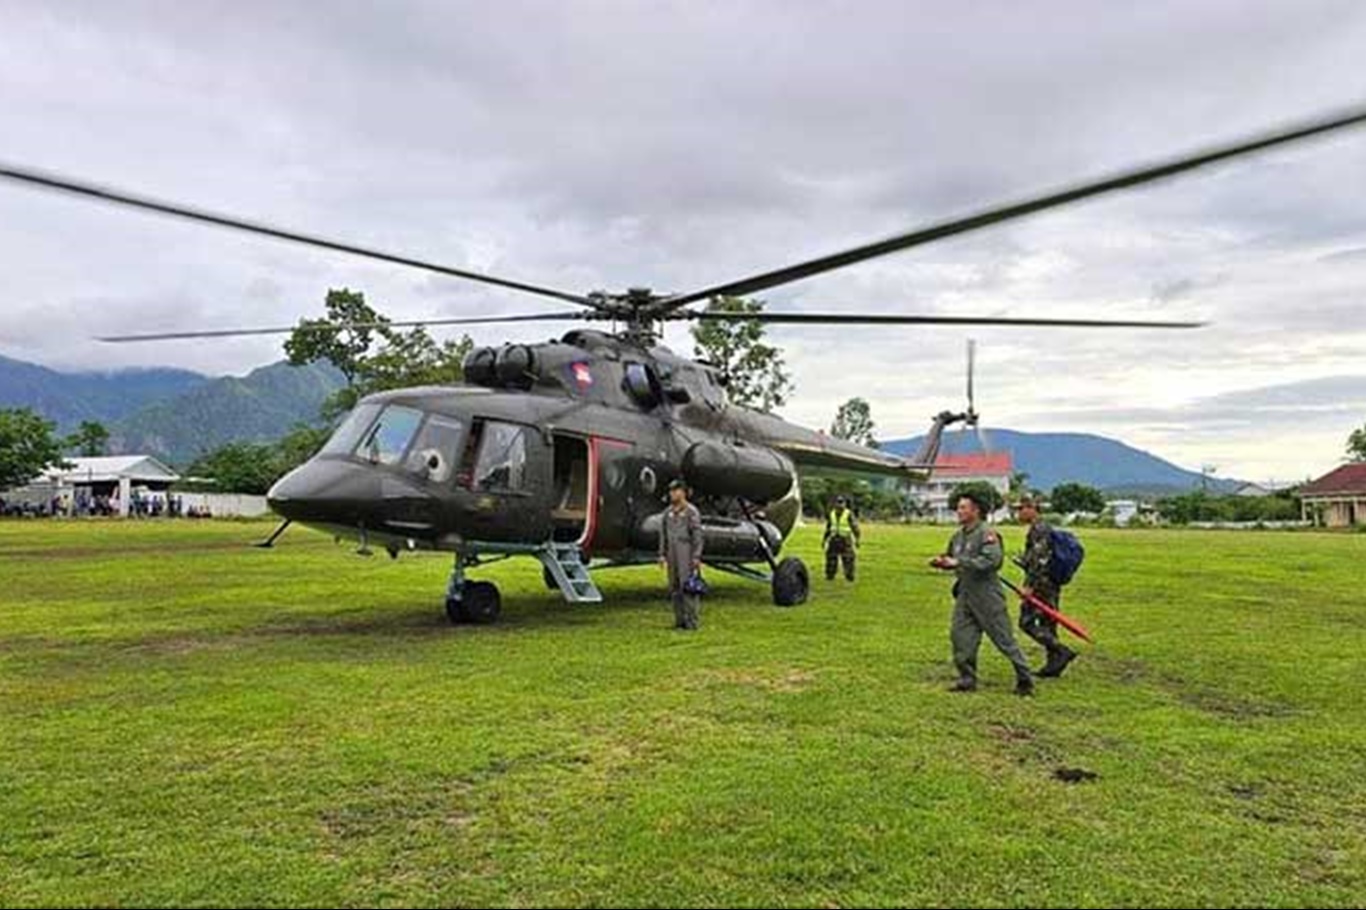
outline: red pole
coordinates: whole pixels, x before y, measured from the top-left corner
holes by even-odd
[[[1002,578],[1003,583],[1018,595],[1023,601],[1085,641],[1094,643],[1094,639],[1080,623],[1062,613],[1053,606],[1032,593],[1027,594],[1009,580]]]

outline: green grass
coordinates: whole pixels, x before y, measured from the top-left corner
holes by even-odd
[[[448,560],[434,556],[361,559],[321,535],[292,530],[274,552],[247,548],[268,524],[0,522],[0,905],[709,905],[1358,905],[1366,891],[1366,535],[1085,531],[1089,559],[1066,601],[1100,641],[1034,701],[1013,698],[1007,664],[984,646],[984,688],[971,697],[948,694],[947,583],[922,567],[947,530],[869,527],[857,587],[817,581],[812,603],[789,611],[770,606],[766,589],[713,575],[700,634],[675,634],[652,567],[601,576],[608,604],[568,608],[542,589],[537,565],[514,561],[484,571],[504,589],[504,620],[495,627],[449,627],[440,608]],[[818,535],[803,531],[794,550],[816,566]],[[1097,772],[1089,784],[1055,781],[1060,766]]]

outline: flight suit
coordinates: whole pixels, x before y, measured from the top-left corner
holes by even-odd
[[[1061,589],[1055,584],[1049,571],[1052,549],[1049,526],[1042,521],[1035,521],[1030,525],[1026,538],[1025,550],[1017,562],[1025,573],[1025,584],[1039,598],[1060,610]],[[1076,655],[1059,640],[1056,622],[1025,602],[1021,602],[1019,628],[1045,648],[1046,664],[1040,671],[1040,675],[1053,675]]]
[[[1032,678],[1025,658],[1013,636],[1005,599],[998,572],[1003,562],[1003,547],[999,534],[981,521],[972,526],[960,528],[950,540],[946,554],[959,561],[955,571],[957,578],[953,589],[955,600],[951,626],[951,638],[954,661],[960,675],[960,686],[970,688],[977,679],[977,656],[983,632],[1014,667],[1018,690],[1032,690]]]
[[[663,513],[661,522],[659,556],[667,562],[668,578],[675,618],[675,629],[697,629],[700,622],[700,602],[698,596],[684,591],[684,584],[693,574],[693,566],[701,560],[703,552],[703,539],[700,512],[689,502],[680,511],[670,505]]]
[[[857,519],[849,508],[835,508],[828,514],[824,537],[826,555],[825,574],[827,580],[834,580],[839,563],[842,562],[845,578],[852,582],[855,576],[856,550],[860,534]]]

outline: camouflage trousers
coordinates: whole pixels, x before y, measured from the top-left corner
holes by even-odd
[[[1021,602],[1018,626],[1024,633],[1043,647],[1046,653],[1051,656],[1066,649],[1059,640],[1056,622],[1026,602]],[[1060,593],[1058,589],[1040,585],[1032,589],[1035,595],[1055,608],[1060,610]]]

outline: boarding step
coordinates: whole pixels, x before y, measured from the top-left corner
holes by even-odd
[[[576,544],[551,543],[536,554],[558,586],[568,603],[600,603],[603,595],[592,580],[588,567],[583,561],[581,552]]]

